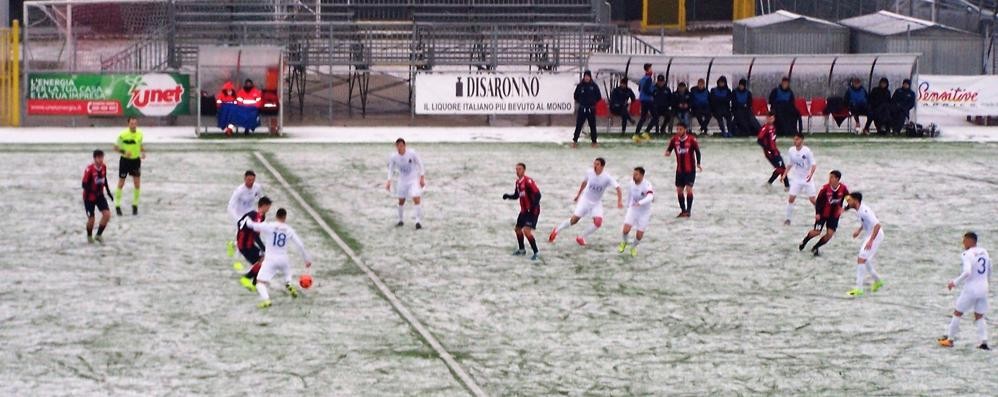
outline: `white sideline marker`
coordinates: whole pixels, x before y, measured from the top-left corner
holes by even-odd
[[[412,313],[387,286],[376,273],[363,263],[355,253],[332,229],[319,215],[290,185],[286,180],[269,162],[260,152],[253,152],[255,156],[285,189],[325,232],[350,258],[357,267],[362,270],[404,320],[420,335],[441,358],[452,372],[475,397],[489,397],[467,372]]]

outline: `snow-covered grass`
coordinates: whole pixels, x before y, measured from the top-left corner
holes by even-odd
[[[0,180],[8,242],[0,250],[7,288],[2,289],[0,394],[226,395],[250,392],[320,395],[467,395],[466,391],[359,273],[250,156],[251,149],[267,153],[312,203],[357,242],[359,254],[491,395],[862,394],[990,395],[998,386],[990,372],[998,358],[972,349],[973,327],[966,320],[957,349],[939,349],[933,340],[943,333],[955,294],[945,291],[945,282],[958,273],[959,237],[966,229],[980,232],[983,246],[992,248],[998,229],[993,220],[998,213],[997,144],[892,141],[813,140],[821,180],[832,167],[841,170],[850,189],[863,191],[888,234],[878,261],[887,286],[878,293],[854,300],[843,297],[853,280],[855,213],[845,214],[839,234],[816,259],[795,249],[813,214],[803,203],[797,206],[793,227],[781,226],[785,197],[781,188],[762,186],[771,169],[754,142],[703,140],[705,171],[698,176],[694,218],[679,221],[672,187],[674,159],[661,157],[661,146],[610,143],[599,149],[571,149],[553,143],[412,143],[427,165],[424,230],[394,227],[394,200],[383,188],[389,144],[335,144],[275,142],[153,144],[144,169],[143,215],[113,218],[106,246],[86,245],[77,179],[93,145],[5,145],[0,150],[17,171]],[[289,207],[291,220],[317,258],[316,288],[297,303],[278,292],[274,307],[264,313],[252,307],[256,297],[238,287],[222,245],[231,228],[223,206],[245,168],[255,168],[277,205]],[[595,156],[606,157],[609,171],[626,186],[631,167],[643,164],[658,194],[650,228],[637,258],[620,257],[615,250],[623,213],[605,199],[606,222],[583,249],[572,241],[582,224],[565,231],[554,246],[546,242],[547,231],[570,214],[572,195]],[[499,199],[513,189],[513,164],[523,160],[544,193],[539,230],[543,261],[536,264],[512,255],[516,203]]]

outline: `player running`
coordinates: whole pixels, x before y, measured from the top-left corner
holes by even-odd
[[[784,184],[785,189],[789,190],[789,181],[785,177],[786,170],[784,161],[778,148],[776,131],[774,126],[775,118],[774,113],[770,112],[767,116],[765,125],[761,127],[757,137],[757,143],[762,147],[764,155],[774,169],[766,185],[771,185],[776,179],[781,179]]]
[[[651,184],[645,177],[645,169],[639,166],[634,168],[632,175],[633,183],[629,189],[627,202],[628,206],[622,231],[622,241],[618,247],[618,252],[623,253],[630,247],[630,254],[633,258],[637,256],[637,248],[643,238],[645,230],[650,220],[651,212],[651,205],[654,199],[653,188]],[[636,230],[634,242],[629,242],[629,234],[633,226]]]
[[[681,211],[677,218],[687,218],[691,216],[694,186],[697,170],[702,172],[701,161],[701,154],[697,140],[692,134],[688,134],[688,127],[685,122],[676,123],[677,134],[671,139],[665,152],[665,157],[670,157],[675,150],[677,162],[675,186],[677,193],[677,197]]]
[[[240,278],[240,284],[250,291],[254,291],[259,271],[261,266],[265,251],[265,246],[260,237],[260,234],[249,226],[249,222],[254,222],[259,223],[264,221],[272,203],[268,197],[264,196],[258,200],[256,210],[247,211],[243,216],[239,218],[236,224],[238,229],[236,237],[237,245],[239,251],[247,261],[251,268],[245,275]]]
[[[404,225],[404,206],[406,199],[412,199],[415,211],[414,216],[415,226],[417,230],[422,228],[420,221],[422,216],[421,201],[421,193],[426,184],[423,165],[417,153],[411,149],[407,149],[405,140],[399,137],[395,142],[397,151],[391,154],[388,161],[388,179],[385,185],[386,190],[391,191],[391,184],[394,173],[398,171],[398,177],[396,181],[395,192],[398,198],[398,222],[396,226],[400,227]]]
[[[519,199],[520,209],[514,229],[517,238],[518,246],[518,250],[513,253],[517,256],[522,256],[526,255],[524,240],[525,236],[534,252],[530,259],[535,261],[539,259],[539,253],[533,232],[537,224],[540,212],[540,207],[541,193],[534,180],[525,174],[526,167],[524,163],[518,163],[515,168],[517,179],[514,192],[511,194],[503,194],[503,200]]]
[[[251,221],[245,222],[249,227],[261,233],[265,246],[266,255],[257,277],[257,283],[256,287],[261,299],[256,307],[265,308],[272,306],[268,291],[268,287],[273,276],[279,271],[284,275],[285,287],[292,298],[297,298],[299,292],[292,284],[292,272],[287,251],[288,242],[295,243],[304,259],[305,268],[310,268],[312,263],[309,254],[293,228],[286,223],[287,211],[283,208],[279,208],[276,212],[276,222],[259,223]]]
[[[859,192],[853,192],[847,195],[847,207],[857,210],[861,226],[853,234],[853,239],[858,238],[861,232],[865,233],[857,258],[856,277],[856,287],[846,294],[854,297],[863,295],[864,270],[875,280],[870,289],[873,293],[877,292],[884,284],[875,269],[875,256],[884,238],[884,233],[878,219],[872,210],[863,203],[863,195]]]
[[[256,203],[264,196],[263,191],[263,186],[255,182],[256,176],[253,170],[247,170],[244,174],[244,183],[235,188],[231,196],[227,206],[227,211],[233,222],[238,222],[247,213],[253,210]],[[234,256],[235,246],[235,242],[227,241],[227,253],[229,257]]]
[[[786,210],[786,216],[785,225],[790,225],[797,195],[806,194],[812,205],[816,203],[814,182],[811,180],[816,169],[816,161],[810,149],[804,145],[804,135],[798,132],[793,138],[794,144],[789,150],[790,166],[783,178],[790,177],[788,204]]]
[[[132,214],[137,216],[140,193],[141,167],[141,160],[146,158],[146,153],[143,144],[143,133],[137,128],[138,124],[136,117],[128,117],[128,129],[120,134],[114,146],[114,150],[120,153],[121,157],[119,161],[119,179],[114,198],[117,215],[121,216],[122,190],[124,186],[127,176],[132,176],[134,186],[132,206]]]
[[[104,162],[104,152],[96,149],[93,153],[93,163],[88,165],[85,170],[82,178],[83,198],[85,210],[88,218],[87,223],[87,239],[90,244],[95,241],[103,243],[103,239],[102,235],[110,219],[110,213],[108,204],[104,192],[106,191],[110,197],[110,191],[106,179],[106,166]],[[93,236],[93,231],[95,220],[95,208],[101,211],[101,218],[97,232],[96,237]]]
[[[570,219],[564,221],[549,234],[549,242],[553,243],[561,231],[575,224],[583,217],[593,217],[593,224],[585,228],[580,236],[576,236],[576,242],[581,246],[585,246],[587,237],[600,228],[603,222],[603,212],[602,199],[606,190],[611,187],[616,188],[617,198],[617,208],[623,208],[622,191],[618,182],[605,169],[606,160],[600,157],[595,159],[593,163],[593,170],[587,172],[586,177],[582,183],[573,201],[577,203]]]
[[[977,246],[978,235],[972,232],[967,232],[963,237],[963,245],[965,250],[962,254],[962,273],[955,279],[949,281],[947,288],[951,290],[963,282],[963,288],[956,302],[954,312],[948,327],[947,334],[938,340],[939,345],[946,347],[953,347],[955,338],[959,332],[960,320],[963,314],[970,310],[974,310],[978,338],[981,344],[977,348],[984,350],[990,350],[987,341],[987,328],[985,316],[989,310],[988,299],[988,293],[990,278],[992,271],[992,265],[987,251]]]
[[[822,187],[817,196],[815,207],[816,214],[814,227],[807,234],[799,246],[799,250],[803,250],[810,240],[824,232],[824,234],[814,246],[811,251],[814,256],[820,256],[819,248],[824,245],[833,238],[838,227],[839,219],[844,210],[843,206],[846,196],[850,193],[845,185],[840,183],[842,173],[833,169],[829,174],[829,182]]]

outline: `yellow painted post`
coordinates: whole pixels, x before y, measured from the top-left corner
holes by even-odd
[[[19,70],[19,23],[15,19],[10,29],[0,29],[0,100],[0,125],[9,126],[20,126]]]
[[[11,58],[11,68],[10,79],[11,91],[10,112],[11,110],[10,126],[16,127],[20,126],[20,104],[21,100],[19,87],[20,81],[19,65],[20,63],[20,30],[19,21],[13,20],[11,26],[11,31],[10,46],[12,55]]]

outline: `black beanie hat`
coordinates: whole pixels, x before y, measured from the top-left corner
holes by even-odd
[[[593,77],[592,76],[592,74],[590,70],[585,70],[583,74],[585,78],[585,76]]]
[[[657,81],[665,81],[665,76],[661,74],[660,73],[657,77]]]

